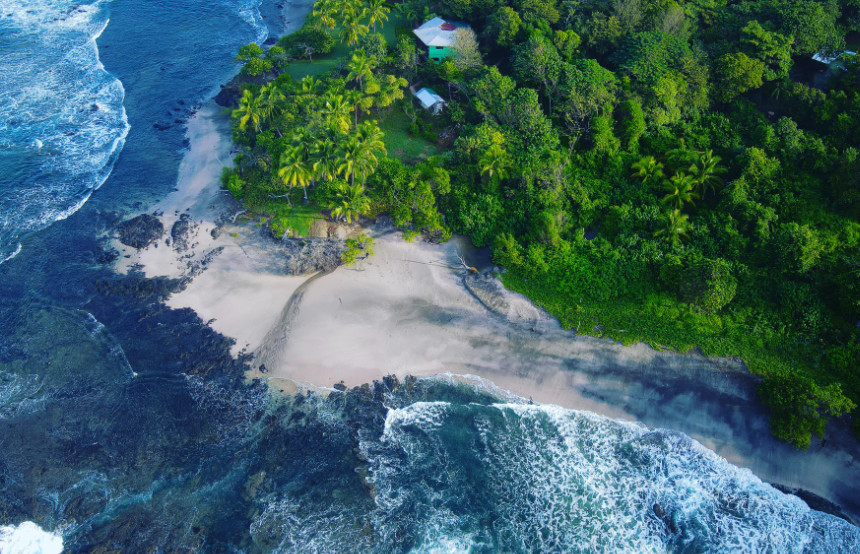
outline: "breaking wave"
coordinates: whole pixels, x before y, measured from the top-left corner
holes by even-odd
[[[0,554],[60,554],[63,550],[63,542],[62,537],[46,532],[33,522],[26,521],[16,526],[0,526]]]
[[[125,93],[122,83],[106,71],[100,61],[96,41],[109,22],[102,0],[87,3],[71,0],[0,0],[0,49],[5,53],[0,59],[0,260],[6,261],[20,251],[19,238],[67,217],[79,209],[108,176],[127,136],[129,126],[123,103]]]
[[[812,510],[797,497],[783,494],[742,468],[735,467],[686,435],[613,420],[587,412],[527,404],[457,404],[446,402],[420,402],[388,412],[380,441],[364,441],[361,448],[370,465],[370,480],[376,492],[375,528],[383,535],[382,544],[407,536],[416,552],[482,551],[651,552],[688,551],[703,552],[761,552],[856,551],[860,546],[860,530],[839,518]]]

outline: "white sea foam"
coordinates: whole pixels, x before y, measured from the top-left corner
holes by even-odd
[[[3,175],[0,180],[0,256],[5,262],[19,246],[19,237],[69,216],[80,208],[109,175],[130,128],[123,104],[125,91],[121,83],[106,71],[99,58],[96,41],[109,23],[103,1],[81,4],[72,0],[0,0],[0,48],[5,52],[0,61],[0,131],[4,153],[0,159]]]
[[[411,521],[419,551],[435,551],[448,545],[452,550],[466,550],[492,540],[495,547],[519,551],[628,552],[704,551],[761,552],[797,552],[810,551],[851,552],[860,547],[860,530],[835,517],[809,509],[801,499],[777,491],[745,469],[735,467],[686,435],[554,406],[520,404],[466,405],[435,402],[415,404],[388,412],[383,434],[378,442],[364,441],[360,447],[370,463],[381,523]],[[476,511],[486,510],[489,502],[491,515],[466,511],[461,506],[473,504]],[[473,500],[474,496],[488,498],[483,505]],[[463,445],[471,445],[472,452],[464,456]],[[467,538],[471,546],[461,546]]]
[[[239,15],[247,24],[253,28],[256,34],[254,42],[261,44],[268,38],[269,31],[263,20],[262,16],[259,10],[261,4],[261,0],[251,0],[250,4],[246,6],[241,6],[238,10]]]
[[[26,521],[16,526],[0,526],[0,554],[60,554],[63,550],[63,542],[62,537],[45,531],[33,522]]]

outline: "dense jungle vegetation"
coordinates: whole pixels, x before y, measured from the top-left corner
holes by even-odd
[[[267,50],[249,44],[239,54],[248,83],[233,116],[235,141],[243,150],[223,178],[224,185],[252,209],[269,217],[274,234],[301,234],[314,217],[356,218],[385,212],[410,236],[444,241],[454,233],[468,235],[477,246],[490,246],[507,287],[524,293],[578,332],[684,351],[696,347],[711,356],[739,356],[764,379],[760,393],[773,411],[772,432],[802,449],[823,432],[828,418],[850,412],[860,399],[860,223],[860,57],[842,53],[860,42],[860,0],[438,0],[411,0],[390,6],[381,0],[319,0],[302,28]],[[435,15],[472,26],[457,32],[455,55],[439,63],[427,59],[426,50],[411,31]],[[440,116],[421,109],[406,86],[430,87],[449,101]],[[828,65],[811,59],[816,54],[839,59]]]

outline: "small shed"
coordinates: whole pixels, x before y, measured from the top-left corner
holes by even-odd
[[[447,104],[443,98],[430,88],[422,88],[414,94],[424,109],[431,110],[434,114],[438,114],[445,106]]]
[[[429,58],[437,61],[453,55],[454,49],[454,39],[455,31],[459,28],[471,28],[468,24],[457,22],[453,22],[447,21],[439,17],[435,17],[413,30],[413,32],[422,42],[428,49],[428,54]]]

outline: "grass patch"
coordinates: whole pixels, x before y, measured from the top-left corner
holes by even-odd
[[[385,134],[384,141],[389,156],[398,158],[405,163],[415,163],[440,153],[439,147],[421,137],[411,135],[408,131],[411,121],[397,105],[385,112],[373,114],[374,118],[378,119],[379,125]],[[407,96],[406,101],[411,101]]]
[[[279,236],[287,235],[293,237],[307,237],[314,220],[326,220],[325,216],[321,212],[321,207],[311,201],[305,204],[300,188],[291,193],[292,208],[283,198],[273,199],[261,205],[255,207],[255,212],[268,220],[274,235]]]
[[[348,46],[337,37],[341,29],[337,27],[330,32],[336,39],[335,46],[329,54],[312,57],[313,61],[303,60],[296,60],[290,63],[286,69],[285,73],[289,74],[296,82],[307,76],[317,77],[334,69],[342,62],[348,60],[350,53],[355,47]],[[392,49],[396,43],[396,27],[405,25],[405,20],[398,14],[390,13],[388,21],[381,26],[377,24],[377,32],[381,33]]]
[[[313,56],[311,62],[306,59],[293,61],[287,67],[285,72],[291,76],[294,81],[299,81],[306,76],[311,76],[316,77],[324,74],[336,68],[341,62],[346,60],[351,48],[338,41],[330,53],[325,55]]]

